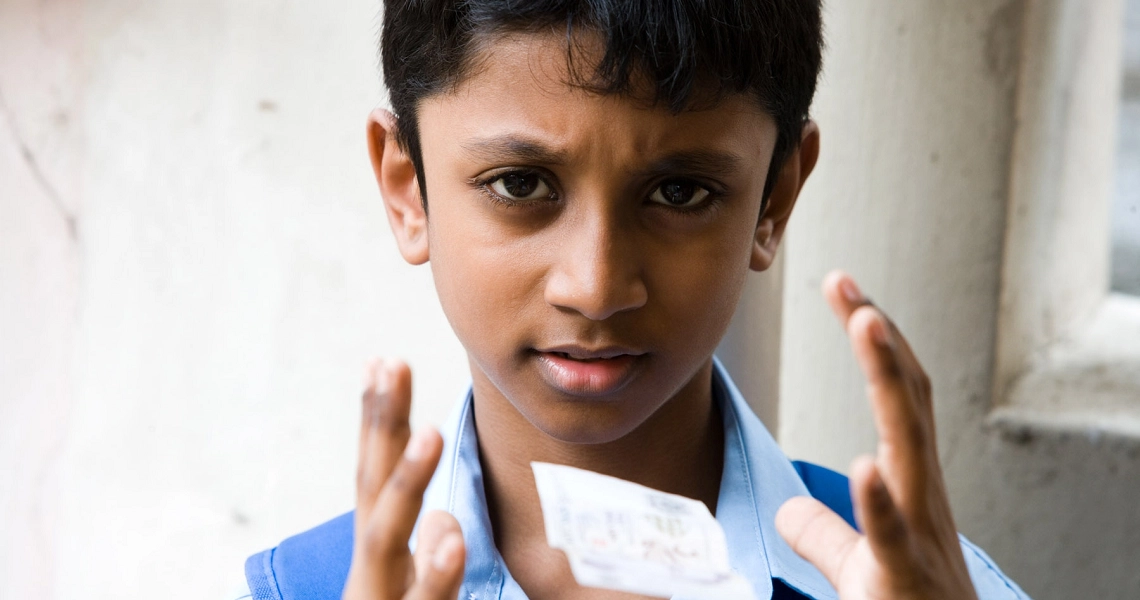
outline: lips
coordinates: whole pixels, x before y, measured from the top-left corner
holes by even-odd
[[[633,377],[645,353],[633,349],[617,347],[589,348],[577,346],[560,346],[536,350],[539,370],[544,380],[555,389],[572,396],[595,397],[614,393],[626,385]]]

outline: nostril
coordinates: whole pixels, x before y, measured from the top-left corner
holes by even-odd
[[[647,295],[638,266],[628,262],[624,257],[588,256],[576,253],[552,268],[544,284],[544,299],[547,304],[557,308],[577,312],[591,320],[602,321],[616,313],[637,308],[645,304]]]

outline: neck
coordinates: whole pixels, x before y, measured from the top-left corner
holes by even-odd
[[[530,463],[536,461],[568,465],[628,480],[656,489],[701,500],[715,513],[723,463],[723,433],[722,418],[712,399],[711,379],[712,365],[711,360],[677,393],[634,430],[619,439],[604,444],[580,444],[561,441],[536,428],[496,390],[475,390],[475,424],[479,442],[485,489],[496,545],[501,549],[517,545],[528,545],[545,539],[541,509]]]

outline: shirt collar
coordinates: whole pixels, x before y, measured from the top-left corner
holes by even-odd
[[[425,493],[420,518],[430,510],[441,510],[451,513],[460,523],[466,547],[466,559],[464,579],[458,597],[464,600],[493,600],[501,598],[521,599],[526,597],[519,588],[517,594],[503,594],[504,584],[509,580],[518,588],[506,571],[506,566],[495,546],[486,498],[474,421],[472,392],[469,390],[440,432],[445,442],[440,461]],[[412,543],[416,537],[413,531]]]
[[[752,582],[759,598],[770,598],[772,593],[772,578],[778,578],[791,587],[816,600],[834,600],[837,596],[830,584],[815,567],[795,553],[777,532],[775,525],[776,512],[785,501],[794,496],[809,496],[809,492],[790,461],[744,399],[719,361],[714,359],[713,396],[720,405],[725,427],[725,455],[716,518],[724,528],[731,562],[734,568]]]
[[[791,463],[747,404],[719,361],[714,358],[713,397],[720,406],[725,428],[725,454],[716,518],[724,528],[732,567],[752,582],[758,598],[769,599],[773,591],[772,577],[817,600],[835,600],[836,593],[817,569],[794,552],[776,531],[774,521],[777,510],[789,497],[810,495]],[[522,599],[526,596],[510,575],[495,545],[486,501],[474,421],[472,394],[468,392],[443,428],[444,448],[439,465],[425,494],[422,515],[430,510],[443,510],[452,513],[462,526],[468,553],[464,581],[459,597],[468,600]]]

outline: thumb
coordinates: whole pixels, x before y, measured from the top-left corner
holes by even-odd
[[[794,497],[785,502],[776,515],[776,526],[779,533],[795,552],[811,563],[837,588],[843,564],[854,549],[861,536],[838,515],[813,497]]]
[[[462,531],[460,525],[453,515],[441,510],[433,510],[424,514],[419,526],[416,538],[416,548],[413,559],[417,581],[434,570],[438,570],[432,563],[434,557],[440,549],[443,542],[451,536],[458,535],[462,541]]]

